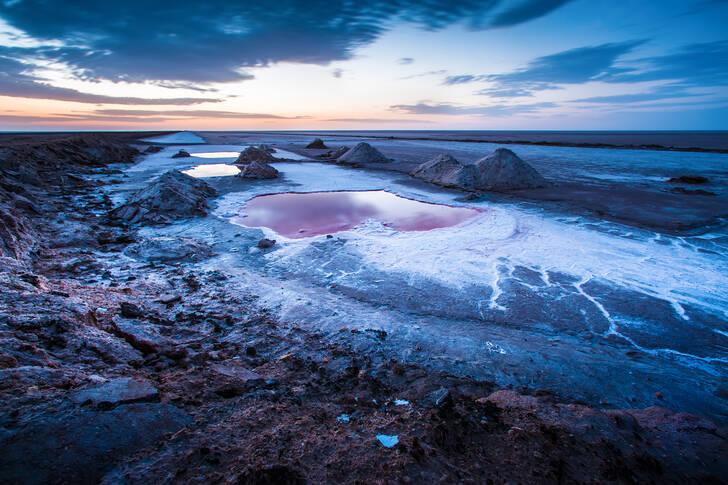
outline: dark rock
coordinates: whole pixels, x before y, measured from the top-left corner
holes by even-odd
[[[211,246],[204,242],[196,239],[183,237],[178,238],[168,237],[154,237],[156,238],[145,239],[128,247],[123,253],[136,259],[167,263],[179,261],[198,261],[206,259],[213,255]]]
[[[21,259],[28,255],[29,251],[37,245],[37,236],[28,219],[15,209],[5,208],[0,207],[0,257],[8,257],[16,259]]]
[[[163,150],[164,148],[161,146],[150,145],[144,152],[145,153],[152,154],[157,153]]]
[[[258,147],[250,146],[241,152],[234,165],[238,165],[245,166],[251,163],[256,162],[262,163],[264,165],[274,162],[275,158],[266,150]]]
[[[91,387],[74,392],[70,397],[72,401],[81,404],[90,404],[96,406],[114,406],[136,402],[149,402],[158,400],[159,396],[157,389],[148,381],[126,377],[114,379],[101,385]]]
[[[123,317],[128,318],[137,318],[141,317],[145,314],[142,309],[136,305],[128,302],[120,302],[120,312]]]
[[[670,184],[671,183],[696,184],[705,184],[709,182],[709,179],[703,176],[693,175],[681,175],[683,176],[674,177],[669,179]]]
[[[356,165],[366,163],[384,163],[392,161],[366,142],[361,142],[336,159],[339,163]]]
[[[263,382],[263,378],[258,374],[248,369],[241,364],[233,362],[234,363],[228,363],[214,364],[210,366],[212,370],[219,374],[232,378],[237,381],[244,384],[253,384]]]
[[[172,158],[184,158],[191,157],[191,155],[185,150],[182,149],[172,156]]]
[[[716,196],[717,194],[713,192],[700,189],[696,189],[692,190],[681,187],[675,187],[670,190],[673,193],[688,195]]]
[[[316,138],[310,143],[306,146],[306,148],[311,149],[326,149],[328,148],[320,138]]]
[[[266,239],[268,238],[264,238],[260,240],[259,240],[257,244],[258,249],[259,248],[264,249],[270,248],[274,246],[276,242],[276,240]]]
[[[420,404],[424,407],[429,408],[433,408],[442,409],[447,407],[452,404],[452,400],[451,395],[448,389],[442,387],[428,394],[420,400]]]
[[[259,149],[264,151],[270,154],[272,154],[276,152],[275,148],[272,147],[268,145],[262,144],[258,146]]]
[[[141,222],[166,224],[174,220],[197,216],[206,216],[209,208],[207,199],[217,195],[215,190],[203,181],[174,170],[164,174],[148,186],[136,192],[122,205],[110,212],[111,218],[122,220],[132,223],[137,223]]]
[[[110,466],[136,451],[152,446],[167,433],[175,433],[190,423],[193,419],[172,405],[156,403],[140,403],[119,406],[107,412],[83,411],[70,415],[42,415],[25,427],[11,434],[7,434],[0,438],[0,483],[21,483],[29,485],[55,483],[98,483]]]
[[[170,353],[172,348],[171,342],[161,335],[150,325],[140,323],[124,319],[113,319],[111,332],[117,336],[124,339],[135,349],[145,355],[153,353]]]
[[[270,179],[279,177],[279,172],[273,167],[263,162],[254,161],[244,165],[243,165],[240,173],[236,175],[237,177],[255,179]]]

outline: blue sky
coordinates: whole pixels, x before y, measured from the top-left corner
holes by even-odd
[[[728,0],[669,1],[531,0],[439,1],[286,1],[128,2],[0,0],[0,129],[607,129],[728,129]]]

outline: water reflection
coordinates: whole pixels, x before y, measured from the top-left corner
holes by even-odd
[[[337,232],[351,229],[370,219],[374,219],[386,226],[399,231],[423,231],[456,225],[478,215],[480,210],[426,203],[400,197],[385,191],[340,191],[338,192],[290,193],[273,194],[255,197],[245,204],[243,214],[232,218],[232,222],[249,227],[267,227],[279,234],[289,238],[300,238]]]
[[[214,177],[235,175],[240,173],[240,169],[234,165],[226,164],[208,164],[204,165],[199,165],[195,166],[190,169],[181,172],[196,178]]]

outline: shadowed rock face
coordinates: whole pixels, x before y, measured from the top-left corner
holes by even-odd
[[[410,174],[414,177],[443,186],[460,188],[468,190],[485,190],[500,191],[543,187],[547,185],[546,180],[532,167],[508,149],[499,148],[489,155],[472,164],[464,165],[448,155],[442,154],[421,165]]]
[[[314,140],[306,146],[306,148],[311,149],[324,149],[328,148],[320,138],[317,138]]]
[[[172,158],[184,158],[191,157],[191,156],[187,151],[182,149],[172,156]],[[152,153],[156,153],[154,152],[149,152]]]
[[[369,144],[364,142],[360,142],[337,159],[338,162],[348,164],[377,163],[384,163],[391,161],[380,152]]]
[[[235,162],[236,165],[247,165],[253,162],[261,162],[265,164],[276,161],[275,160],[268,150],[262,148],[250,146],[240,153],[238,158]]]
[[[237,177],[253,179],[268,179],[277,178],[279,174],[278,170],[264,162],[258,161],[253,161],[246,165],[242,166],[242,171],[237,175]]]
[[[174,170],[166,173],[150,185],[134,193],[125,204],[111,211],[110,216],[114,219],[120,219],[132,223],[146,222],[164,224],[172,221],[189,217],[207,215],[208,206],[207,199],[216,195],[216,191],[203,181]]]

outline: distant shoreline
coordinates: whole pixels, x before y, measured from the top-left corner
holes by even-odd
[[[539,131],[529,132],[491,132],[483,131],[480,138],[447,136],[448,131],[432,131],[432,133],[442,133],[442,136],[417,136],[404,134],[417,132],[403,131],[402,135],[395,134],[396,131],[375,130],[367,131],[363,130],[341,131],[279,131],[255,132],[256,133],[273,133],[277,134],[286,133],[308,136],[317,136],[378,139],[422,141],[437,141],[467,143],[487,143],[503,145],[522,145],[585,148],[664,151],[683,152],[714,153],[728,154],[728,132],[575,132],[544,132]],[[713,135],[718,136],[723,135],[724,142],[717,142],[727,147],[676,146],[653,143],[630,143],[624,144],[593,141],[574,141],[564,140],[501,138],[490,138],[489,132],[494,136],[498,133],[518,133],[525,137],[572,136],[590,136],[595,137],[606,136],[656,137],[674,135]],[[474,134],[479,132],[469,131],[461,131],[461,133]],[[254,133],[247,131],[240,131],[247,133]]]

